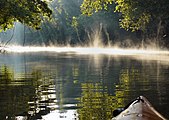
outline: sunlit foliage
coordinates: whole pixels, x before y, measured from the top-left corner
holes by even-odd
[[[99,10],[106,9],[107,11],[107,6],[108,4],[112,4],[113,0],[84,0],[82,6],[81,4],[81,9],[84,15],[85,14],[86,14],[90,16],[91,15],[95,12],[98,12]]]
[[[5,30],[14,26],[14,22],[20,22],[26,25],[36,29],[39,29],[40,25],[44,18],[50,18],[52,12],[48,6],[48,4],[46,0],[0,0],[0,30]]]
[[[127,30],[133,30],[131,31],[140,30],[144,30],[148,23],[153,21],[160,20],[164,20],[168,19],[169,16],[168,11],[169,1],[167,0],[160,0],[162,1],[156,0],[147,0],[149,1],[141,0],[84,0],[82,6],[81,4],[81,9],[84,15],[85,14],[90,15],[94,13],[94,12],[98,12],[99,10],[106,9],[108,5],[112,4],[113,1],[116,6],[115,8],[115,12],[120,12],[121,18],[119,21],[121,27],[126,29]]]

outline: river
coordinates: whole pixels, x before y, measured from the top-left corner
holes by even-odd
[[[162,61],[149,55],[143,58],[148,58],[146,59],[142,59],[137,56],[120,55],[94,54],[75,54],[72,52],[67,52],[57,53],[50,51],[46,52],[41,52],[13,53],[0,54],[0,116],[0,120],[9,119],[26,119],[30,120],[33,119],[56,120],[109,120],[113,117],[112,112],[115,108],[123,107],[135,98],[141,95],[145,96],[159,112],[167,118],[169,118],[169,75],[169,61]]]

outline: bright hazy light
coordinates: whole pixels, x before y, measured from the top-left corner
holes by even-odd
[[[7,46],[9,47],[1,48],[0,49],[3,49],[7,51],[8,52],[24,53],[25,52],[53,52],[60,53],[64,52],[69,53],[73,53],[71,52],[78,54],[100,54],[117,55],[136,55],[141,54],[146,55],[144,54],[149,55],[153,55],[151,54],[156,55],[156,54],[158,55],[162,54],[163,55],[169,55],[169,51],[153,50],[145,50],[131,49],[127,49],[113,48],[109,47],[107,48],[91,47],[33,47],[25,46],[27,47],[17,46]]]
[[[121,56],[119,55],[134,57],[136,59],[141,59],[154,60],[158,60],[165,61],[169,62],[169,51],[158,50],[154,50],[134,49],[124,49],[109,47],[75,47],[34,47],[24,46],[26,47],[18,46],[8,46],[4,48],[0,48],[8,52],[20,53],[33,52],[49,52],[62,53],[66,53],[71,54],[69,53],[78,54],[85,54],[102,55],[108,55]]]

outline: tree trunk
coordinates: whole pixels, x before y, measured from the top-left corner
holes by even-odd
[[[161,39],[160,35],[162,27],[162,22],[161,18],[159,18],[159,22],[157,26],[157,30],[156,41],[156,49],[159,49],[159,42]]]

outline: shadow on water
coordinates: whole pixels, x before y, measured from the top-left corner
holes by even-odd
[[[118,56],[99,55],[101,56],[89,55],[62,54],[44,53],[28,53],[26,54],[9,54],[0,56],[1,59],[0,64],[0,96],[4,96],[0,98],[0,119],[19,119],[24,118],[29,120],[36,119],[43,119],[47,120],[56,119],[71,119],[88,120],[92,119],[97,120],[104,119],[108,120],[112,118],[112,111],[117,108],[125,106],[133,99],[141,95],[146,96],[149,100],[160,113],[169,118],[168,114],[169,108],[166,106],[169,106],[169,90],[167,89],[169,85],[169,65],[163,64],[159,61],[142,60],[138,60],[125,56]]]

